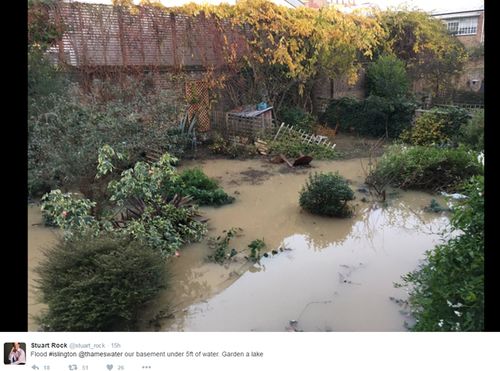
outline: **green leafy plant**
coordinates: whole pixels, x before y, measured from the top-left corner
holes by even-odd
[[[206,257],[209,261],[218,263],[222,264],[228,259],[237,254],[237,251],[233,248],[230,250],[229,242],[235,237],[239,235],[237,234],[243,230],[237,227],[233,227],[228,230],[224,230],[225,235],[218,236],[215,238],[210,238],[208,243],[211,248],[214,249],[214,253]]]
[[[188,169],[181,172],[180,177],[180,181],[178,185],[172,188],[172,192],[184,196],[191,196],[195,202],[201,205],[214,205],[218,206],[231,203],[234,201],[234,197],[230,196],[224,192],[224,190],[219,187],[216,181],[204,174],[202,170],[198,168]]]
[[[279,121],[287,124],[292,126],[296,129],[301,129],[308,133],[312,133],[314,124],[316,120],[314,118],[310,113],[306,112],[298,107],[291,106],[285,106],[287,107],[282,107],[278,113]]]
[[[446,108],[435,108],[423,114],[417,118],[414,125],[401,134],[401,138],[404,142],[415,145],[448,144],[459,142],[460,138],[458,134],[463,126],[469,121],[469,114],[466,110],[454,107]]]
[[[113,222],[116,231],[123,235],[130,236],[135,239],[142,241],[151,248],[159,250],[164,257],[173,255],[187,243],[200,241],[205,234],[207,229],[203,219],[201,218],[195,205],[191,204],[190,199],[182,197],[176,196],[170,201],[159,198],[156,201],[150,200],[146,202],[140,199],[129,199],[127,207],[119,220]]]
[[[136,330],[137,315],[141,305],[154,297],[166,284],[165,267],[159,253],[130,238],[118,237],[114,235],[102,235],[98,237],[89,234],[83,238],[73,238],[61,242],[46,252],[46,258],[36,269],[39,276],[38,287],[42,302],[46,303],[49,309],[37,319],[44,331],[97,331]]]
[[[454,214],[451,220],[453,230],[461,233],[453,237],[446,243],[437,246],[432,250],[427,252],[425,262],[416,270],[403,276],[403,284],[395,285],[409,287],[409,302],[411,310],[416,322],[412,327],[412,331],[484,331],[484,179],[481,175],[472,178],[462,191],[469,197],[454,209]]]
[[[444,133],[445,123],[444,118],[429,112],[427,112],[416,119],[415,123],[411,128],[406,130],[401,134],[400,139],[407,143],[414,145],[437,145],[446,143],[450,141],[450,138]]]
[[[43,220],[45,225],[57,227],[67,230],[80,230],[95,225],[96,221],[91,214],[92,209],[97,204],[74,193],[62,193],[61,190],[54,190],[46,194],[41,199],[41,207]]]
[[[105,232],[112,231],[141,242],[153,249],[158,249],[164,257],[172,255],[186,243],[198,241],[203,237],[207,229],[204,220],[198,212],[197,206],[192,203],[192,197],[184,197],[180,194],[172,193],[173,188],[180,186],[182,190],[183,184],[173,164],[177,159],[166,152],[158,161],[151,164],[143,162],[137,162],[133,168],[123,171],[120,178],[109,182],[109,202],[112,207],[97,218],[90,214],[91,208],[96,206],[96,203],[86,199],[76,198],[71,194],[63,194],[60,190],[53,191],[42,198],[42,212],[47,222],[65,229],[70,237],[76,232],[80,233],[91,232],[95,235]],[[113,167],[111,162],[104,168],[108,169]]]
[[[299,202],[301,207],[311,212],[311,213],[329,216],[346,217],[352,214],[347,202],[354,199],[354,193],[349,186],[347,180],[337,173],[315,173],[314,175],[310,175],[305,185],[300,192]]]
[[[462,147],[456,148],[442,148],[422,146],[407,147],[400,145],[390,146],[377,164],[374,170],[367,176],[366,184],[386,184],[388,179],[390,185],[404,189],[421,189],[434,191],[443,190],[451,191],[457,189],[461,183],[474,175],[482,174],[482,169],[477,161],[476,154]]]
[[[212,136],[212,143],[208,147],[212,153],[226,156],[230,158],[235,158],[246,157],[250,156],[255,155],[256,151],[254,146],[246,145],[229,140],[224,137],[219,133],[215,132]]]
[[[335,128],[338,124],[341,131],[350,131],[362,135],[377,137],[386,136],[392,138],[398,137],[402,131],[410,127],[412,122],[416,104],[412,101],[402,97],[388,98],[371,95],[366,100],[358,100],[351,97],[346,97],[336,100],[332,100],[324,113],[320,117],[321,122],[327,123],[330,127]]]
[[[98,155],[98,159],[97,172],[96,177],[101,177],[99,176],[105,175],[112,172],[116,168],[114,167],[112,161],[114,157],[120,160],[124,160],[124,155],[120,153],[115,151],[112,147],[106,144],[99,149]]]
[[[251,242],[248,246],[250,250],[250,257],[253,261],[257,261],[259,260],[261,255],[260,254],[261,250],[266,247],[266,245],[264,241],[259,239],[258,239],[251,241]]]
[[[89,198],[96,199],[92,186],[97,183],[101,185],[101,180],[96,180],[96,166],[99,160],[99,151],[105,144],[125,156],[120,165],[124,168],[130,167],[137,161],[144,160],[151,151],[162,153],[166,151],[178,156],[183,155],[191,142],[187,135],[177,129],[177,117],[174,107],[169,104],[170,100],[163,92],[149,93],[136,84],[129,87],[135,93],[119,92],[103,83],[96,86],[92,93],[84,94],[75,87],[68,88],[61,93],[45,95],[36,92],[30,103],[28,122],[28,181],[30,195],[35,196],[54,188],[77,189]]]
[[[190,203],[191,199],[177,195],[172,195],[171,190],[182,184],[179,176],[173,164],[177,159],[166,152],[158,161],[151,164],[143,162],[136,163],[134,167],[123,172],[120,179],[109,183],[109,188],[111,195],[110,200],[123,209],[121,220],[115,222],[115,226],[120,228],[121,233],[132,236],[137,239],[144,241],[151,247],[160,250],[164,256],[173,255],[184,243],[199,241],[206,232],[206,225],[200,217],[196,206]]]
[[[367,86],[369,94],[386,98],[392,98],[403,97],[407,95],[410,81],[407,75],[404,62],[392,55],[382,55],[374,62],[368,66],[366,73]]]
[[[461,127],[460,134],[460,140],[464,143],[469,146],[473,149],[481,152],[484,148],[484,110],[477,110],[474,114],[471,120],[466,124]]]

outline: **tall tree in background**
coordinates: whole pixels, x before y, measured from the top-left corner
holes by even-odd
[[[32,106],[33,100],[54,93],[60,92],[64,85],[63,77],[57,72],[62,67],[55,67],[47,57],[46,53],[47,49],[56,43],[60,38],[65,30],[62,24],[56,24],[50,14],[57,6],[60,0],[28,0],[28,87],[29,109]]]
[[[453,77],[460,73],[467,58],[467,54],[463,45],[453,36],[448,32],[446,27],[441,20],[433,18],[428,14],[420,11],[403,9],[405,10],[389,10],[376,13],[377,20],[387,33],[381,51],[394,53],[397,57],[405,62],[407,70],[414,81],[424,79],[430,83],[434,95],[438,95],[444,87],[451,84]]]

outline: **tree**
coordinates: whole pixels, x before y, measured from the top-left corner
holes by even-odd
[[[308,89],[312,89],[314,79],[322,73],[328,77],[348,76],[350,82],[355,82],[360,65],[360,55],[370,58],[373,50],[382,38],[383,30],[374,19],[363,16],[357,13],[345,14],[333,8],[325,8],[318,10],[303,7],[296,9],[290,9],[265,0],[241,0],[233,6],[225,4],[217,6],[189,4],[185,6],[167,10],[195,17],[201,16],[214,22],[222,35],[223,46],[226,62],[234,71],[244,71],[246,77],[255,88],[254,95],[267,100],[278,110],[287,95],[292,91],[295,96],[305,97]]]
[[[391,55],[381,55],[375,63],[373,63],[368,67],[366,73],[368,92],[371,95],[387,98],[392,98],[403,97],[408,93],[409,85],[409,81],[404,63],[396,57]]]
[[[404,10],[387,10],[376,14],[378,21],[386,32],[386,37],[378,53],[391,52],[406,63],[406,68],[413,80],[424,79],[430,82],[435,95],[439,94],[445,84],[450,84],[453,77],[461,71],[467,58],[467,54],[462,44],[448,32],[445,25],[438,19],[433,18],[426,13],[414,10],[402,9]]]

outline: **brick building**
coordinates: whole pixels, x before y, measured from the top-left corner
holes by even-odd
[[[458,89],[466,91],[483,92],[484,86],[484,57],[481,52],[476,52],[484,47],[484,15],[485,13],[483,8],[477,8],[479,9],[433,13],[432,16],[443,21],[447,25],[448,31],[457,37],[469,51],[472,54],[476,54],[466,64],[463,72],[457,79],[455,83]]]
[[[475,10],[460,11],[441,13],[433,13],[432,17],[443,20],[442,21],[447,25],[448,31],[454,35],[468,48],[481,46],[484,42],[484,9],[477,9]]]

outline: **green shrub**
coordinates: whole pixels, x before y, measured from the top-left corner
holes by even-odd
[[[427,112],[417,118],[414,125],[409,129],[405,130],[400,136],[403,141],[412,145],[437,145],[446,143],[450,141],[450,139],[445,133],[445,118],[432,112]]]
[[[460,134],[460,140],[464,143],[468,145],[475,150],[480,151],[484,149],[484,110],[479,110],[474,113],[472,119],[468,123],[461,127]]]
[[[292,126],[296,129],[301,129],[308,133],[312,133],[315,122],[316,121],[312,115],[297,107],[282,107],[278,113],[279,121]]]
[[[389,184],[403,189],[444,190],[454,190],[462,182],[474,175],[481,174],[482,170],[477,161],[476,154],[462,147],[456,148],[443,148],[419,146],[409,147],[394,145],[389,148],[379,161],[375,169],[366,179],[367,184],[373,183],[378,184]]]
[[[366,71],[366,77],[368,92],[371,95],[387,98],[392,98],[403,97],[407,95],[410,81],[407,75],[404,62],[400,60],[397,57],[390,55],[379,56],[377,60],[369,65]]]
[[[416,322],[411,330],[418,331],[484,331],[484,179],[481,175],[472,179],[463,191],[468,197],[457,207],[451,220],[452,230],[462,232],[445,243],[437,246],[432,250],[427,252],[425,262],[416,270],[403,277],[404,284],[399,286],[406,286],[410,287],[409,302],[411,310]]]
[[[285,133],[276,140],[269,140],[268,143],[269,154],[274,155],[282,154],[290,158],[296,158],[302,155],[309,155],[318,160],[322,160],[335,159],[339,157],[339,154],[331,147],[303,142],[299,135],[292,133]]]
[[[94,224],[95,220],[91,214],[92,209],[97,204],[89,200],[80,197],[76,194],[68,193],[63,194],[60,190],[54,190],[46,194],[41,199],[42,204],[41,207],[43,220],[45,225],[57,227],[64,229],[81,229],[86,226],[90,226]]]
[[[219,133],[215,132],[212,137],[212,143],[208,147],[212,153],[226,156],[233,159],[241,157],[246,157],[250,156],[255,155],[256,151],[254,145],[246,145],[234,142],[225,138]]]
[[[407,143],[415,145],[423,145],[453,143],[457,144],[461,140],[460,133],[462,129],[470,120],[470,115],[466,110],[459,108],[450,106],[445,108],[441,107],[432,109],[426,112],[416,119],[415,124],[410,128],[404,131],[400,138]]]
[[[350,131],[362,135],[378,137],[385,136],[395,138],[399,136],[402,131],[410,127],[416,106],[413,102],[409,101],[404,98],[399,98],[389,99],[372,95],[362,101],[349,97],[342,98],[338,100],[332,100],[324,113],[321,117],[321,121],[327,123],[330,127],[334,127],[338,124],[342,131]]]
[[[451,106],[451,107],[432,109],[431,111],[443,117],[445,122],[444,127],[444,131],[445,135],[451,138],[456,141],[457,134],[460,130],[460,128],[467,124],[470,119],[471,115],[467,110],[460,108]]]
[[[28,91],[28,112],[29,116],[38,114],[38,109],[51,109],[51,104],[45,106],[45,102],[49,103],[51,100],[45,100],[46,96],[63,94],[69,82],[65,77],[63,73],[57,69],[45,55],[43,50],[35,47],[30,47],[28,53],[28,79],[27,83]]]
[[[206,232],[206,226],[199,218],[197,207],[178,195],[172,195],[171,190],[183,184],[173,165],[177,159],[166,153],[156,162],[151,164],[143,162],[137,162],[134,167],[122,172],[120,179],[110,182],[108,187],[111,195],[110,199],[118,207],[125,209],[127,217],[117,225],[123,234],[128,235],[145,242],[152,248],[158,249],[166,256],[173,255],[184,243],[199,241]]]
[[[44,331],[92,331],[135,330],[138,311],[143,304],[154,297],[165,285],[165,265],[158,253],[136,241],[125,238],[106,236],[95,237],[87,236],[81,239],[71,239],[61,242],[46,252],[46,258],[36,269],[39,276],[38,283],[42,301],[48,305],[48,310],[38,320]]]
[[[180,184],[172,189],[173,192],[183,196],[191,196],[195,202],[201,205],[215,205],[217,206],[232,203],[234,198],[225,193],[223,189],[219,188],[217,182],[205,175],[201,169],[196,168],[194,169],[188,169],[183,171],[180,175]]]
[[[126,155],[127,160],[121,163],[125,168],[144,158],[149,150],[166,151],[178,156],[183,154],[190,141],[185,135],[172,127],[177,125],[174,109],[161,101],[162,94],[146,94],[138,90],[133,98],[126,100],[121,98],[93,103],[95,99],[91,96],[71,96],[69,90],[64,94],[37,98],[32,105],[32,111],[28,119],[28,181],[30,194],[34,196],[49,189],[62,188],[78,189],[88,197],[93,196],[87,193],[90,184],[95,182],[98,149],[106,144]]]
[[[266,245],[264,241],[259,239],[258,239],[251,241],[251,242],[248,246],[250,250],[250,258],[254,261],[258,261],[260,258],[260,253],[262,249],[266,247]]]
[[[207,257],[208,261],[215,262],[221,264],[225,263],[224,262],[237,254],[237,252],[235,248],[230,249],[229,243],[233,238],[238,236],[238,233],[242,231],[242,229],[237,227],[233,227],[228,230],[224,230],[225,235],[214,238],[210,238],[208,242],[211,249],[214,249],[214,253],[208,256]]]
[[[163,256],[171,256],[186,243],[199,241],[206,232],[206,226],[198,213],[197,206],[192,204],[190,199],[171,192],[178,187],[184,190],[182,181],[173,165],[177,159],[166,153],[155,163],[137,162],[133,168],[123,171],[118,180],[113,180],[108,184],[110,208],[97,217],[89,214],[96,203],[86,199],[75,198],[73,194],[64,194],[58,189],[44,196],[42,207],[44,217],[48,222],[65,229],[66,237],[87,233],[91,233],[96,236],[104,232],[112,232],[140,241],[153,249],[159,250]],[[115,168],[111,162],[101,167],[99,175]],[[110,153],[114,153],[113,149],[109,148]]]
[[[315,214],[330,216],[345,217],[352,214],[347,202],[354,199],[354,193],[350,188],[346,180],[337,173],[315,173],[314,175],[310,175],[308,180],[300,193],[299,203],[301,207]]]

